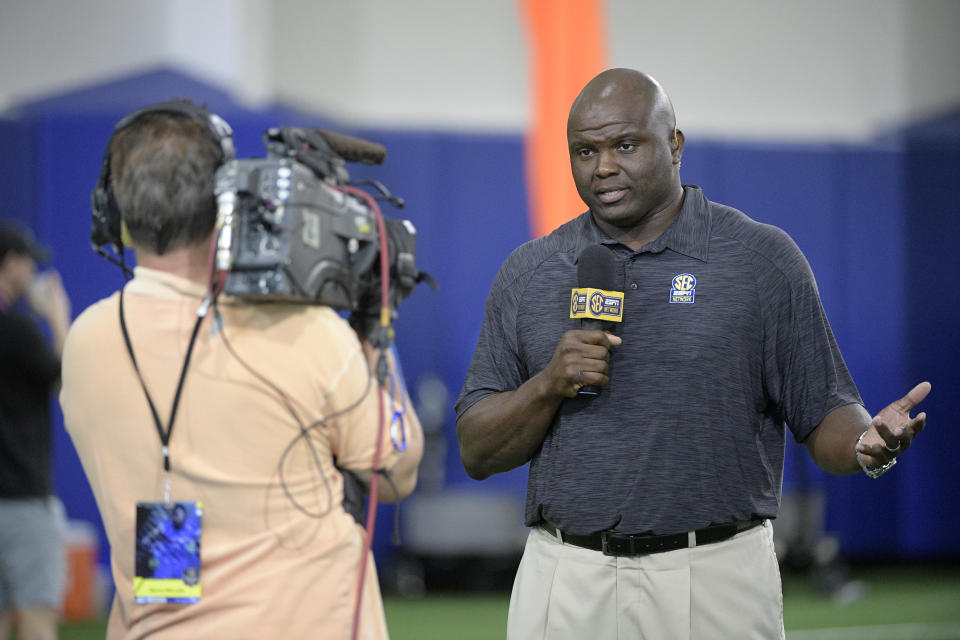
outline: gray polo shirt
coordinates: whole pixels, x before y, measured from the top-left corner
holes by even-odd
[[[821,304],[814,277],[801,251],[783,230],[756,222],[738,210],[707,200],[698,187],[685,186],[685,200],[677,220],[656,240],[635,251],[610,239],[598,228],[589,212],[516,249],[501,266],[487,301],[481,335],[456,408],[458,417],[483,397],[516,388],[547,365],[564,331],[579,328],[579,320],[569,319],[570,290],[577,285],[577,257],[583,248],[594,243],[609,244],[616,255],[623,299],[623,321],[614,331],[624,342],[612,350],[609,383],[599,396],[565,399],[530,465],[525,520],[531,526],[545,519],[569,533],[586,534],[611,528],[624,533],[674,533],[753,516],[775,517],[779,509],[786,425],[801,443],[832,409],[862,401],[841,356]]]

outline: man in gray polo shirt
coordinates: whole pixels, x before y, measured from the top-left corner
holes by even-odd
[[[615,69],[602,72],[583,89],[571,108],[567,133],[573,177],[588,211],[547,236],[520,246],[503,264],[490,292],[476,352],[456,407],[461,456],[467,472],[477,480],[530,462],[525,524],[532,527],[509,606],[508,638],[775,638],[784,636],[779,575],[769,520],[778,513],[786,426],[824,470],[842,475],[862,471],[876,478],[890,467],[925,425],[925,414],[908,415],[931,389],[925,381],[872,418],[864,408],[823,312],[812,272],[798,247],[782,230],[753,221],[738,210],[709,201],[699,188],[681,185],[679,170],[684,141],[668,97],[653,78],[633,70]],[[618,289],[625,293],[623,321],[612,332],[582,329],[569,316],[571,288],[577,287],[577,261],[583,248],[601,244],[614,254]],[[584,385],[600,386],[600,396],[578,395]]]

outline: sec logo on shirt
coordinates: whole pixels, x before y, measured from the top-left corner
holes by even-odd
[[[672,304],[693,304],[695,300],[696,282],[696,278],[692,274],[686,273],[676,275],[672,278],[669,302]]]

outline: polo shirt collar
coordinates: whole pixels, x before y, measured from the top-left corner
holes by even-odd
[[[136,265],[134,269],[134,277],[127,286],[129,291],[145,294],[157,297],[180,297],[187,296],[201,299],[207,294],[207,289],[199,283],[164,271]]]
[[[668,229],[656,239],[636,251],[636,253],[658,253],[668,248],[678,253],[706,262],[709,255],[710,221],[710,212],[707,200],[698,186],[692,185],[684,185],[684,201],[678,216]],[[590,212],[583,214],[581,239],[578,253],[589,244],[597,244],[617,245],[621,243],[612,239],[597,226]]]

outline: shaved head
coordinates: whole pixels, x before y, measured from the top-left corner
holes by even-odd
[[[624,68],[614,68],[602,72],[593,78],[581,91],[572,104],[568,119],[568,134],[573,127],[579,126],[582,120],[590,120],[590,112],[596,110],[600,104],[612,101],[630,103],[636,105],[636,116],[639,122],[643,122],[648,128],[664,131],[670,136],[676,127],[676,120],[673,105],[663,88],[652,76],[636,70]]]
[[[683,133],[677,127],[672,103],[660,84],[649,75],[635,70],[618,68],[601,72],[583,88],[571,107],[567,125],[567,139],[573,176],[578,192],[603,230],[612,238],[621,240],[633,248],[659,235],[677,216],[684,196],[679,171],[684,143]]]

